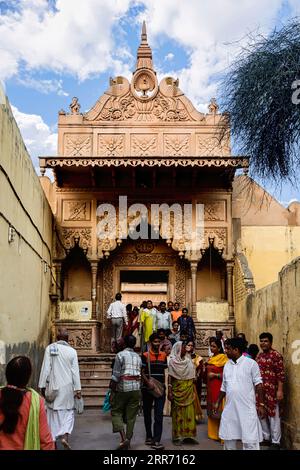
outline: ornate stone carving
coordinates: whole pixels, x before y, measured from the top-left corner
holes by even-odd
[[[65,137],[65,152],[64,152],[66,156],[90,156],[91,154],[91,147],[92,137],[86,134],[78,135],[66,134]]]
[[[70,335],[69,344],[73,347],[77,349],[90,349],[92,346],[92,329],[83,329],[85,330],[74,331],[70,330]]]
[[[175,134],[173,135],[169,134],[164,136],[164,154],[168,156],[188,156],[190,153],[190,136],[188,135]]]
[[[213,202],[208,202],[204,203],[204,220],[207,221],[224,221],[225,219],[225,201],[211,201]]]
[[[91,214],[91,208],[90,201],[63,201],[63,220],[66,221],[86,221],[90,220]]]
[[[217,136],[212,136],[206,137],[202,135],[198,135],[197,138],[198,141],[197,146],[197,155],[202,156],[223,156],[230,155],[230,153],[227,140],[225,143],[225,138],[222,139]]]
[[[108,308],[110,304],[114,299],[114,295],[113,274],[113,265],[110,261],[106,261],[104,262],[103,271],[103,289],[104,297],[103,302],[104,312],[107,312]]]
[[[68,252],[77,245],[85,251],[87,252],[91,249],[92,237],[92,230],[85,228],[61,228],[60,233],[60,237],[64,247]]]
[[[98,142],[98,155],[103,156],[123,156],[124,154],[124,135],[106,135],[102,134],[104,135],[99,135]]]
[[[54,157],[50,157],[46,158],[45,166],[50,168],[61,167],[75,167],[86,166],[108,167],[112,166],[117,167],[136,167],[140,166],[155,167],[201,167],[248,168],[249,166],[249,158],[231,158],[225,157],[221,159],[217,158],[188,158],[180,157],[175,159],[166,157],[162,158],[152,156],[154,157],[147,157],[142,159],[137,157],[123,158],[108,157],[99,159],[95,158],[81,159]]]
[[[101,105],[97,106],[97,113],[93,109],[85,115],[85,120],[106,121],[124,121],[128,120],[153,122],[166,121],[170,122],[183,121],[194,121],[204,119],[203,115],[197,112],[191,113],[184,98],[180,96],[175,98],[165,96],[160,92],[154,97],[147,97],[147,101],[141,100],[137,98],[129,91],[123,96],[111,96],[110,94],[104,95],[105,99],[101,100]]]
[[[176,301],[180,303],[183,307],[185,305],[186,301],[186,296],[185,298],[186,290],[186,273],[187,265],[185,260],[181,260],[181,259],[177,257],[176,260],[175,284],[175,295]]]
[[[155,246],[155,244],[150,242],[141,240],[136,243],[136,250],[140,253],[150,253],[154,250]]]
[[[209,246],[209,239],[214,239],[214,247],[219,250],[227,250],[227,229],[225,228],[212,228],[208,229],[204,229],[204,244],[203,248],[208,248]]]
[[[175,262],[176,257],[174,255],[170,255],[155,253],[150,254],[138,253],[129,253],[127,254],[122,254],[114,256],[114,264],[117,266],[127,265],[138,266],[173,266]]]
[[[131,151],[132,155],[137,156],[149,156],[157,154],[157,135],[151,135],[137,134],[131,136]]]

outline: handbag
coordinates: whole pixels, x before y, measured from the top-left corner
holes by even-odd
[[[50,403],[54,402],[58,395],[58,388],[54,377],[54,373],[50,373],[53,371],[54,359],[54,354],[50,353],[51,357],[51,366],[49,375],[49,379],[47,380],[45,392],[45,398],[46,402]]]
[[[74,402],[74,407],[77,413],[78,414],[82,414],[84,410],[84,401],[82,397],[81,398],[77,398],[75,395]]]
[[[153,387],[153,388],[149,389],[151,388],[147,387],[147,392],[149,393],[156,398],[159,398],[163,396],[165,392],[165,388],[164,384],[159,381],[151,376],[150,357],[150,351],[148,351],[148,365],[149,381]]]

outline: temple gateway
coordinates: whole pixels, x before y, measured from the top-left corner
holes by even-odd
[[[141,42],[137,52],[137,63],[130,82],[123,76],[111,78],[108,89],[88,112],[81,114],[79,100],[74,97],[69,113],[60,110],[58,124],[58,155],[54,157],[40,157],[40,165],[42,176],[48,167],[53,170],[56,182],[52,185],[47,178],[40,178],[55,217],[55,231],[53,239],[53,255],[56,277],[51,296],[53,307],[53,326],[66,325],[70,333],[71,342],[81,355],[92,356],[109,351],[110,334],[106,320],[106,310],[117,292],[122,291],[124,302],[139,306],[142,300],[150,298],[154,303],[164,300],[176,301],[188,308],[195,321],[197,329],[197,349],[206,356],[208,339],[219,327],[231,337],[235,325],[233,273],[234,263],[232,207],[232,184],[236,169],[248,169],[248,158],[231,156],[228,116],[220,113],[215,99],[211,100],[207,114],[199,113],[179,87],[178,79],[167,77],[158,82],[152,59],[152,51],[148,44],[145,24],[143,24]],[[204,226],[202,235],[195,249],[187,249],[186,239],[176,237],[180,222],[170,213],[169,224],[170,234],[167,239],[162,236],[162,217],[153,218],[151,207],[154,203],[180,206],[191,205],[194,220],[197,204],[203,205]],[[142,204],[147,208],[148,239],[122,238],[119,215],[119,196],[127,196],[127,205]],[[96,209],[105,203],[115,206],[117,225],[115,235],[111,237],[109,218],[107,226],[107,237],[97,237],[98,223],[109,214],[99,214]],[[130,232],[134,218],[128,214],[125,227]]]

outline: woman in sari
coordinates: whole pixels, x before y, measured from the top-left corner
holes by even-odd
[[[170,357],[168,372],[169,376],[168,397],[171,402],[172,428],[172,437],[174,445],[181,445],[183,440],[198,443],[195,439],[197,431],[196,426],[194,402],[194,390],[195,368],[190,355],[186,351],[186,344],[180,341],[173,346]]]
[[[140,347],[139,322],[139,311],[138,307],[134,307],[130,312],[128,315],[128,326],[126,331],[126,335],[131,335],[135,336],[136,340],[136,344],[135,349],[139,349]]]
[[[201,406],[202,383],[203,377],[203,358],[198,354],[194,352],[195,347],[195,343],[192,341],[188,341],[186,348],[186,350],[191,356],[195,369],[195,375],[196,373],[194,385],[195,400],[194,404],[195,408],[195,413],[196,423],[199,424],[203,419],[203,414]]]
[[[227,356],[224,354],[221,341],[213,336],[210,340],[210,349],[213,355],[211,356],[206,365],[205,374],[205,379],[207,387],[207,404],[208,426],[208,439],[219,440],[219,429],[221,414],[223,409],[222,405],[216,413],[214,406],[217,401],[220,391],[222,383],[224,366],[228,360]]]

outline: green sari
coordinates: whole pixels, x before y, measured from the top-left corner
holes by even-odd
[[[172,435],[173,441],[176,440],[196,437],[196,422],[194,402],[194,379],[182,380],[172,379],[172,388],[173,398],[171,407],[172,423]]]

